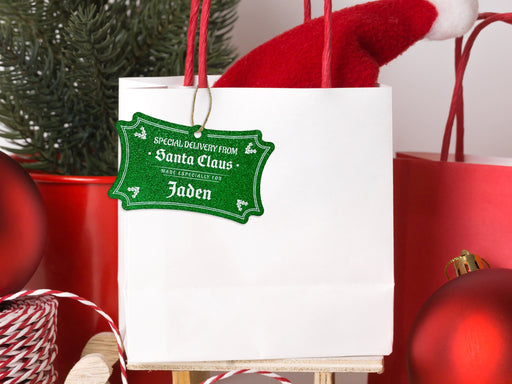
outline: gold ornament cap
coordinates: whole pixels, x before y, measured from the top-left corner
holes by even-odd
[[[450,277],[448,273],[448,268],[452,263],[455,270],[456,277],[472,272],[483,269],[484,269],[486,265],[488,269],[490,267],[489,263],[478,255],[473,254],[466,250],[462,250],[459,256],[451,260],[446,264],[445,269],[445,274],[450,281]]]

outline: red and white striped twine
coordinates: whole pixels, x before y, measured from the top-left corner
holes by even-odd
[[[250,369],[244,369],[240,370],[236,370],[220,374],[212,377],[203,382],[202,384],[212,384],[223,379],[226,379],[235,375],[246,374],[256,374],[272,378],[282,383],[292,384],[289,380],[274,373],[266,371],[262,371]]]
[[[0,321],[0,382],[7,384],[26,383],[31,383],[35,382],[45,384],[54,382],[56,375],[52,364],[57,354],[56,339],[56,320],[57,300],[52,297],[45,297],[40,299],[28,298],[15,301],[11,303],[1,312]]]
[[[57,376],[52,364],[57,354],[57,347],[55,343],[57,326],[56,321],[57,302],[56,298],[66,298],[74,300],[93,309],[107,321],[116,338],[120,362],[122,384],[127,384],[126,364],[124,359],[122,342],[118,328],[109,315],[102,310],[95,304],[75,294],[54,290],[42,289],[23,291],[0,298],[0,304],[4,303],[5,308],[0,308],[0,382],[4,384],[51,384],[55,382]],[[223,379],[242,374],[256,374],[272,378],[284,384],[292,384],[289,380],[272,372],[247,369],[243,369],[223,373],[212,377],[201,384],[212,384]]]
[[[0,382],[7,384],[50,384],[54,382],[56,377],[52,364],[57,352],[55,342],[57,301],[53,298],[66,298],[74,300],[93,309],[107,321],[117,341],[122,379],[123,384],[127,384],[126,366],[123,353],[122,343],[119,331],[112,318],[95,304],[81,297],[71,293],[47,289],[23,291],[0,298],[0,303],[11,302],[7,308],[0,312]]]

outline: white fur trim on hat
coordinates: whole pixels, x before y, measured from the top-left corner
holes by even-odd
[[[468,32],[474,24],[478,15],[478,0],[427,0],[434,5],[438,12],[438,16],[429,32],[427,33],[426,38],[433,40],[442,40],[461,36]]]

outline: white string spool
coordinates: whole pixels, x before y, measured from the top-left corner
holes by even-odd
[[[47,296],[40,298],[26,298],[6,303],[0,308],[0,382],[7,384],[19,384],[32,383],[49,384],[55,382],[57,375],[52,364],[57,354],[56,337],[56,316],[58,303],[54,297]]]
[[[56,312],[57,306],[55,298],[66,298],[74,300],[93,309],[107,321],[116,339],[120,363],[122,384],[127,384],[126,367],[122,342],[118,328],[110,316],[93,303],[81,297],[71,293],[46,289],[16,292],[18,293],[0,297],[1,311],[0,316],[5,318],[5,326],[6,330],[2,330],[7,337],[0,339],[0,383],[5,384],[50,384],[54,382],[56,377],[52,364],[57,352],[55,343],[56,331]],[[39,351],[37,356],[33,356],[22,364],[11,368],[11,363],[21,360],[8,354],[15,348],[6,343],[17,337],[23,338],[15,346],[26,344],[26,340],[32,340],[33,344],[27,349],[31,351]],[[48,301],[55,302],[53,309],[41,312],[46,314],[43,322],[42,318],[32,323],[28,322],[32,309]],[[45,322],[53,325],[45,327],[51,330],[48,335],[39,340],[33,332],[40,326],[44,326]],[[21,371],[22,367],[38,373],[40,377],[36,377],[26,381],[30,374],[26,373],[21,376],[13,376]],[[23,320],[16,326],[10,315],[13,309],[17,310],[18,305],[21,311],[18,316]],[[4,381],[4,377],[12,377],[12,380]],[[41,372],[41,366],[45,368]],[[0,337],[4,336],[1,332]]]

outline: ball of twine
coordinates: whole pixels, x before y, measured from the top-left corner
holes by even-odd
[[[57,375],[52,365],[57,353],[56,339],[57,319],[56,313],[58,304],[56,298],[49,296],[37,298],[24,298],[0,304],[0,382],[5,384],[52,383],[56,380]]]
[[[73,300],[92,309],[106,320],[115,337],[118,350],[122,384],[127,384],[126,364],[124,357],[124,350],[119,330],[111,317],[95,304],[73,293],[47,289],[27,290],[0,297],[0,384],[46,384],[54,382],[57,374],[54,370],[52,364],[58,351],[55,343],[56,335],[56,317],[57,303],[55,298],[63,298]],[[25,351],[19,352],[23,346],[28,346]],[[20,311],[17,316],[10,313]],[[27,371],[20,374],[23,369]]]

